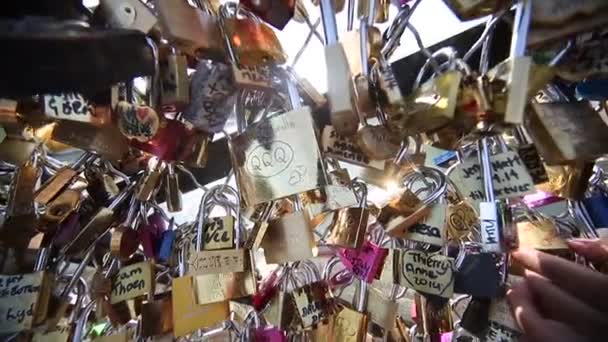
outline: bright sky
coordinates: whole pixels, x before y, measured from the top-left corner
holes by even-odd
[[[459,33],[479,23],[479,21],[460,22],[452,13],[442,0],[420,0],[421,2],[412,16],[410,21],[417,29],[425,46],[429,46]],[[296,65],[295,69],[298,74],[307,78],[322,94],[327,88],[326,73],[323,46],[314,36],[307,49]],[[288,63],[291,63],[293,58],[302,45],[308,33],[308,26],[292,21],[281,31],[276,32],[290,58]],[[411,32],[406,30],[401,40],[401,45],[394,53],[391,62],[402,58],[417,51],[418,47]],[[304,0],[307,9],[313,23],[320,17],[320,8],[314,6],[310,0]],[[338,30],[339,34],[346,32],[346,9],[337,15]],[[385,24],[376,25],[382,32],[389,26],[398,11],[395,6],[391,6],[389,21]],[[322,25],[319,25],[319,31],[323,37]],[[357,21],[354,26],[357,27]]]

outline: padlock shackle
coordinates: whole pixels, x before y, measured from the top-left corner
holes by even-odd
[[[515,59],[513,58],[525,56],[528,38],[528,33],[530,29],[532,12],[532,0],[519,0],[515,7],[515,15],[512,34],[510,52],[510,58]]]
[[[467,63],[472,56],[478,49],[482,47],[488,35],[492,34],[493,30],[496,25],[508,11],[507,9],[504,9],[487,19],[484,30],[478,39],[464,55],[462,59]]]
[[[455,62],[457,58],[457,53],[456,49],[450,46],[446,46],[438,50],[431,54],[431,56],[427,56],[427,59],[421,68],[414,82],[412,87],[412,91],[414,91],[420,87],[423,78],[427,71],[430,66],[436,65],[435,74],[440,74],[440,69],[437,63],[437,58],[441,56],[446,58],[448,63],[448,69],[453,69]]]
[[[410,19],[416,8],[417,8],[421,1],[416,1],[412,6],[406,5],[401,7],[397,15],[387,30],[383,34],[384,45],[381,50],[381,53],[387,61],[389,59],[400,44],[400,41],[405,29],[408,25]]]
[[[491,154],[489,144],[489,137],[481,137],[478,141],[478,158],[480,166],[480,171],[482,178],[485,200],[487,202],[495,202],[493,180],[493,172],[491,160]]]
[[[337,44],[339,40],[336,20],[335,13],[332,2],[332,0],[320,0],[319,3],[321,14],[322,23],[324,28],[325,42],[326,46],[331,45]]]
[[[240,202],[240,198],[238,192],[230,186],[226,184],[220,184],[210,188],[203,196],[200,203],[196,221],[196,251],[202,251],[203,231],[206,224],[209,213],[208,209],[214,205],[218,205],[223,207],[226,209],[227,215],[231,215],[233,210],[235,214],[234,232],[235,240],[235,247],[240,249],[241,237]],[[227,192],[235,198],[236,203],[224,202],[217,196],[223,192]]]

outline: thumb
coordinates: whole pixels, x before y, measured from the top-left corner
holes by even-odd
[[[573,239],[566,241],[571,249],[578,254],[584,257],[589,261],[596,263],[602,263],[608,261],[608,239]]]

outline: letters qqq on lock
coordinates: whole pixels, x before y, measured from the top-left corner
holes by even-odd
[[[318,188],[326,185],[326,180],[314,130],[314,126],[308,106],[264,120],[251,126],[243,133],[237,136],[230,141],[231,156],[242,197],[248,206],[254,205]]]

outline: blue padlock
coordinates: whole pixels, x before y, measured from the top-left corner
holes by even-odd
[[[163,232],[160,244],[158,251],[157,260],[160,262],[165,262],[171,257],[173,246],[176,236],[175,230],[167,230]]]
[[[608,79],[588,79],[581,82],[577,84],[576,89],[576,95],[586,100],[595,101],[602,101],[608,99]]]
[[[608,227],[608,195],[602,192],[596,193],[593,196],[583,199],[583,202],[588,213],[593,223],[596,228],[604,227]]]

